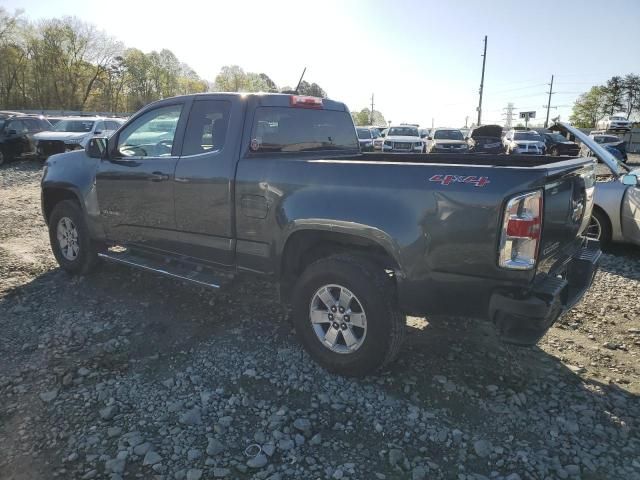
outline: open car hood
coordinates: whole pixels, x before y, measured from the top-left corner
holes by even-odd
[[[553,125],[550,129],[553,131],[558,131],[562,133],[570,132],[578,140],[591,150],[595,156],[605,164],[616,178],[620,176],[620,168],[628,172],[630,170],[628,166],[618,160],[606,149],[592,138],[585,134],[575,127],[564,122],[560,122]]]
[[[502,134],[502,127],[498,125],[486,125],[484,126],[478,127],[473,130],[471,134],[471,138],[484,137],[490,137],[501,138]]]

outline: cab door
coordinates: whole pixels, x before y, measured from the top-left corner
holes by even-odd
[[[136,117],[114,137],[110,138],[110,158],[100,161],[96,176],[96,190],[100,212],[108,239],[120,244],[132,244],[175,252],[176,238],[176,227],[174,203],[174,190],[175,170],[178,159],[177,153],[184,128],[185,99],[149,109]]]

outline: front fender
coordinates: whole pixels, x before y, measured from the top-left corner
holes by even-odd
[[[100,220],[99,209],[95,186],[95,176],[99,160],[89,157],[84,150],[79,150],[51,156],[46,162],[44,174],[41,183],[42,210],[46,220],[47,207],[45,203],[48,197],[47,192],[58,191],[64,191],[71,192],[78,201],[85,215],[92,238],[104,238],[104,232]],[[54,194],[53,198],[60,197]]]

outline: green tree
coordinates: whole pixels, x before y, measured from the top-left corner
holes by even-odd
[[[386,125],[385,119],[381,112],[374,110],[372,118],[371,114],[371,110],[368,108],[364,108],[358,112],[352,112],[352,117],[354,121],[354,124],[358,126],[373,125],[381,126]]]
[[[640,75],[634,74],[629,74],[625,76],[623,84],[624,100],[624,110],[626,113],[626,117],[628,120],[633,112],[640,112]]]
[[[615,76],[608,80],[604,88],[605,98],[604,110],[606,114],[612,115],[617,112],[618,112],[623,108],[624,94],[624,81],[622,77],[618,76]]]
[[[586,93],[581,95],[575,102],[572,113],[569,120],[576,126],[580,128],[589,128],[594,127],[599,118],[605,115],[607,104],[607,92],[606,87],[600,86],[594,86]]]
[[[319,85],[315,83],[311,83],[311,84],[304,80],[302,80],[299,85],[298,92],[301,95],[305,95],[317,97],[322,98],[327,98],[327,94]]]

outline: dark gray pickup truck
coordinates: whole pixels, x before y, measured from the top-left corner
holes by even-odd
[[[53,252],[61,267],[72,273],[86,273],[102,258],[215,288],[242,270],[271,276],[278,285],[282,300],[291,305],[298,338],[313,358],[332,372],[360,376],[388,364],[399,353],[405,329],[405,315],[461,315],[479,317],[494,322],[502,338],[513,343],[534,344],[561,314],[579,301],[593,280],[600,254],[599,243],[583,238],[593,203],[594,165],[591,159],[460,154],[361,154],[352,119],[345,105],[331,100],[280,94],[225,94],[190,95],[163,100],[141,109],[108,140],[93,138],[86,150],[55,155],[47,161],[42,181],[42,210],[48,225]]]

